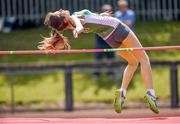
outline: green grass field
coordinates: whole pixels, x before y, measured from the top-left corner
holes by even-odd
[[[19,104],[42,103],[62,102],[64,99],[64,72],[52,72],[52,73],[33,75],[18,75],[14,76],[15,86],[15,90],[16,102]],[[112,102],[114,93],[115,85],[114,81],[108,79],[105,75],[98,81],[92,80],[92,73],[75,72],[73,76],[74,86],[74,97],[77,102]],[[137,23],[136,29],[136,33],[141,42],[144,46],[152,46],[175,45],[180,45],[180,22],[166,22],[158,23]],[[0,33],[0,50],[20,50],[37,49],[38,42],[41,40],[40,33],[44,36],[48,36],[49,30],[42,28],[37,29],[23,30],[16,31],[8,34]],[[62,54],[60,55],[11,55],[1,56],[0,63],[17,63],[24,62],[45,63],[49,62],[54,63],[72,62],[87,61],[93,61],[93,54]],[[154,86],[160,99],[165,99],[169,98],[170,91],[169,90],[169,67],[160,67],[153,68]],[[145,86],[140,76],[139,71],[137,71],[135,77],[134,77],[128,92],[127,97],[128,100],[142,100],[143,96],[145,92]],[[94,34],[85,34],[81,35],[79,39],[73,39],[70,32],[65,32],[65,34],[69,39],[71,41],[72,49],[83,49],[94,48]],[[172,61],[176,60],[180,60],[180,56],[179,51],[153,51],[148,53],[151,60],[168,60]],[[0,78],[0,103],[10,103],[10,97],[9,80],[7,75],[1,73]],[[180,79],[180,73],[179,75],[179,81]]]

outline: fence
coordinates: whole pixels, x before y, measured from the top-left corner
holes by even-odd
[[[72,111],[73,109],[73,82],[72,77],[73,73],[72,73],[74,69],[80,69],[78,70],[97,68],[109,68],[110,66],[116,68],[121,66],[123,65],[124,66],[128,63],[115,61],[113,62],[99,62],[101,63],[95,62],[78,63],[70,64],[41,64],[37,65],[33,64],[31,65],[27,64],[7,65],[0,65],[0,72],[5,72],[9,74],[10,76],[11,96],[11,100],[12,112],[15,112],[15,104],[14,89],[13,78],[13,74],[20,73],[26,73],[30,71],[31,73],[35,71],[36,72],[42,72],[46,71],[59,70],[59,69],[64,70],[65,76],[65,97],[66,95],[65,102],[65,107],[67,111]],[[171,102],[171,106],[172,108],[176,108],[179,106],[178,87],[178,66],[180,63],[180,61],[153,61],[151,62],[152,66],[169,66],[170,68],[170,80]]]
[[[19,24],[21,24],[25,21],[30,20],[35,20],[36,23],[40,23],[43,18],[48,11],[53,11],[57,10],[61,8],[70,10],[72,12],[81,10],[85,8],[95,12],[99,12],[103,4],[110,4],[112,5],[114,10],[118,9],[117,8],[117,1],[119,0],[0,0],[0,17],[12,16],[17,17],[18,21],[19,19]],[[128,0],[129,2],[129,7],[134,10],[137,16],[137,19],[145,21],[150,20],[155,20],[153,21],[162,20],[176,20],[180,19],[180,1],[178,0]]]

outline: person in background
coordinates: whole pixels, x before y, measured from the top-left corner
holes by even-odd
[[[107,61],[112,61],[115,57],[115,56],[114,52],[102,52],[98,53],[99,52],[95,53],[95,60],[98,61],[103,61],[103,59],[107,59]],[[95,34],[95,48],[98,49],[108,49],[110,48],[111,50],[111,47],[105,42],[104,41],[99,35]],[[111,5],[107,4],[106,4],[102,6],[101,11],[104,12],[108,11],[112,11],[112,9]],[[93,77],[94,80],[98,80],[100,78],[101,72],[100,74],[99,69],[95,69],[95,71]],[[113,73],[111,66],[107,73],[109,79],[111,80],[113,79],[114,71]]]
[[[119,9],[116,13],[115,11],[114,17],[118,18],[120,20],[127,25],[130,29],[134,31],[135,25],[134,27],[135,23],[135,19],[136,20],[134,11],[128,8],[128,2],[125,0],[119,0],[118,3],[118,9]]]

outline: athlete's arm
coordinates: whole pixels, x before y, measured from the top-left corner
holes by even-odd
[[[76,12],[75,12],[72,14],[78,16],[89,15],[99,15],[97,14],[92,12],[86,9]]]
[[[71,17],[74,21],[75,25],[75,29],[73,30],[73,34],[74,38],[78,38],[78,34],[80,34],[84,29],[83,25],[81,24],[80,20],[77,16],[73,15]]]

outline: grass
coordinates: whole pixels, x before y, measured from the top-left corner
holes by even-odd
[[[19,104],[24,104],[39,103],[43,102],[44,104],[53,103],[59,103],[64,102],[64,76],[62,72],[53,72],[53,73],[37,75],[27,75],[23,76],[21,75],[17,75],[14,77],[15,89],[15,93],[16,103]],[[101,78],[101,80],[97,81],[93,80],[92,77],[91,73],[89,73],[75,72],[73,76],[74,98],[76,102],[112,102],[113,100],[115,86],[115,82],[105,77]],[[165,67],[158,67],[153,69],[154,85],[157,95],[158,97],[159,95],[160,100],[164,99],[168,99],[170,95],[169,78],[169,68]],[[142,100],[145,93],[145,85],[138,71],[130,85],[131,85],[127,93],[127,100]],[[0,102],[3,103],[10,103],[10,91],[8,82],[8,78],[4,75],[1,75],[0,78]],[[180,73],[179,75],[179,81],[180,79]],[[162,79],[163,76],[163,81]]]
[[[23,75],[14,75],[15,89],[16,103],[21,104],[42,103],[58,103],[64,101],[64,72],[53,72],[45,74]],[[114,93],[115,85],[114,81],[108,79],[105,75],[98,81],[93,80],[91,73],[78,72],[74,72],[73,77],[74,93],[74,97],[77,102],[112,102]],[[151,46],[174,45],[180,45],[180,39],[178,35],[180,32],[180,22],[157,22],[151,23],[147,22],[145,23],[137,23],[136,29],[136,33],[140,40],[143,46]],[[37,29],[25,30],[20,30],[7,34],[0,33],[0,50],[20,50],[37,49],[37,43],[41,40],[40,33],[44,36],[48,36],[49,30],[42,28]],[[62,54],[58,55],[13,55],[1,56],[0,63],[16,63],[23,62],[48,63],[46,62],[59,63],[67,62],[86,61],[93,60],[93,54],[72,54],[74,55],[66,54]],[[169,98],[170,94],[169,87],[169,68],[165,67],[157,66],[159,67],[153,68],[154,86],[157,92],[157,94],[161,99],[165,99]],[[142,100],[145,92],[145,86],[138,71],[131,83],[131,86],[128,91],[127,96],[127,100]],[[71,37],[71,33],[65,31],[65,35],[69,37],[73,49],[83,49],[94,48],[94,39],[93,34],[87,35],[88,34],[81,35],[79,39],[74,39]],[[0,103],[10,103],[10,97],[9,80],[6,74],[0,74]],[[179,51],[158,51],[154,52],[148,52],[151,60],[180,60],[180,56]],[[179,74],[179,81],[180,79],[180,72]]]

